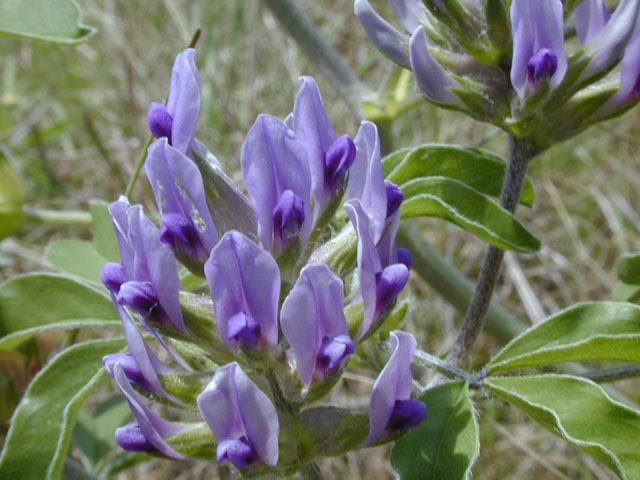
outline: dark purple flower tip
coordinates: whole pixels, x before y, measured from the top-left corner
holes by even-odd
[[[117,362],[121,365],[128,379],[135,384],[144,387],[147,383],[134,358],[131,354],[123,353],[112,353],[114,354],[109,354],[103,357],[102,362],[109,375],[113,377],[113,367]]]
[[[146,439],[137,422],[132,422],[116,429],[114,433],[116,442],[125,450],[135,452],[145,452],[154,451],[157,449]]]
[[[336,139],[324,154],[324,170],[325,184],[332,196],[338,188],[342,186],[348,170],[354,162],[356,154],[356,148],[352,139],[346,133]]]
[[[392,302],[402,290],[407,283],[409,274],[407,267],[403,263],[398,263],[386,267],[380,272],[376,274],[376,317],[379,318],[386,310]]]
[[[175,213],[163,215],[160,231],[160,240],[175,250],[180,254],[193,261],[199,263],[204,263],[209,257],[209,253],[201,240],[198,230],[191,220],[181,214]]]
[[[385,181],[386,194],[387,204],[387,208],[386,217],[388,218],[392,216],[398,209],[401,205],[404,198],[404,195],[401,189],[395,184],[391,182]]]
[[[332,337],[324,336],[320,348],[317,355],[317,366],[321,371],[319,372],[323,378],[329,375],[339,368],[345,358],[355,352],[355,348],[351,338],[347,335],[339,335]]]
[[[412,256],[410,252],[405,248],[400,247],[397,251],[397,259],[398,263],[404,264],[407,268],[409,270],[411,270],[412,266]]]
[[[149,107],[147,118],[149,127],[152,134],[157,138],[167,137],[171,144],[171,135],[173,120],[172,116],[165,105],[156,102],[152,102]]]
[[[255,349],[259,347],[261,342],[262,337],[260,325],[254,318],[243,311],[241,311],[231,317],[228,322],[228,340],[236,341],[246,348]]]
[[[277,204],[273,209],[274,241],[277,247],[276,252],[287,246],[298,234],[305,220],[304,205],[304,201],[287,188],[282,194]]]
[[[426,404],[417,400],[407,399],[402,400],[396,400],[389,421],[385,430],[389,434],[406,430],[414,427],[420,424],[426,417]]]
[[[152,286],[149,282],[127,281],[121,285],[119,292],[117,295],[117,302],[121,305],[129,306],[143,315],[148,315],[158,304],[158,298]]]
[[[258,458],[256,451],[250,444],[247,438],[244,436],[238,439],[222,441],[217,447],[216,453],[218,462],[222,463],[227,460],[231,461],[237,468],[242,469],[256,462]]]
[[[538,52],[529,59],[527,64],[528,70],[528,80],[535,86],[541,81],[547,80],[553,76],[557,69],[558,65],[558,57],[553,51],[547,48],[540,48]]]
[[[107,262],[102,267],[100,274],[100,278],[102,282],[109,291],[115,294],[119,292],[121,285],[127,281],[127,277],[124,268],[121,264],[113,262]]]

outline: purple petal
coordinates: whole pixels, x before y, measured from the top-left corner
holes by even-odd
[[[347,172],[355,160],[356,152],[356,148],[354,142],[348,135],[344,134],[335,140],[335,141],[324,154],[324,177],[325,197],[328,200],[334,196],[337,190],[343,186]]]
[[[285,190],[290,190],[304,202],[304,222],[301,227],[299,238],[304,247],[310,235],[313,219],[311,208],[311,178],[305,146],[282,121],[274,117],[260,114],[243,142],[241,154],[241,162],[247,189],[258,218],[258,235],[266,251],[272,251],[273,237],[273,211]]]
[[[511,7],[511,18],[513,29],[513,54],[511,72],[511,81],[520,98],[525,98],[532,89],[536,87],[535,81],[544,79],[530,76],[529,62],[536,55],[547,59],[555,57],[554,62],[557,66],[548,77],[550,88],[554,89],[558,86],[564,77],[567,67],[567,61],[564,49],[563,14],[563,6],[561,0],[513,0]],[[539,66],[547,65],[546,60],[541,62],[537,60],[533,62]],[[542,49],[549,50],[545,53],[539,54]],[[545,74],[549,74],[549,70],[544,70]]]
[[[273,211],[273,251],[276,256],[298,236],[304,223],[305,217],[303,199],[293,193],[290,189],[282,191],[280,198]]]
[[[580,4],[575,9],[573,15],[578,36],[582,45],[590,43],[603,29],[610,17],[610,15],[603,0],[582,0]]]
[[[196,250],[206,250],[206,256],[202,261],[204,262],[218,239],[218,235],[207,205],[202,177],[198,168],[192,160],[168,143],[166,139],[162,139],[153,143],[149,148],[147,160],[145,164],[145,170],[153,189],[159,211],[163,214],[178,214],[188,221],[189,228],[197,233],[199,249],[196,245]],[[188,251],[187,245],[182,248]]]
[[[640,5],[640,0],[622,0],[611,17],[602,30],[592,41],[586,48],[587,54],[592,56],[591,60],[581,73],[579,80],[583,80],[599,73],[607,69],[619,61],[626,49],[628,43],[637,25],[637,19],[639,15]]]
[[[429,22],[424,11],[425,7],[422,0],[389,0],[400,22],[407,31],[411,33],[424,24],[429,24]]]
[[[634,32],[629,41],[620,65],[620,86],[617,93],[609,100],[603,109],[605,113],[610,111],[616,107],[631,101],[635,100],[640,93],[640,21],[638,21]]]
[[[355,351],[355,347],[351,338],[347,335],[339,335],[332,337],[325,336],[322,340],[316,359],[316,376],[321,379],[336,371],[343,363],[347,356],[352,355]]]
[[[228,338],[241,344],[246,348],[257,348],[262,337],[259,323],[252,318],[251,316],[244,312],[239,312],[228,320]]]
[[[187,458],[176,451],[164,440],[185,431],[187,427],[168,422],[157,415],[146,406],[140,396],[131,386],[121,365],[115,364],[113,367],[113,376],[118,386],[125,397],[133,413],[142,435],[161,453],[171,458],[183,460]]]
[[[396,236],[400,225],[401,215],[400,205],[403,199],[403,193],[396,185],[390,182],[385,182],[387,197],[387,215],[386,222],[382,237],[377,244],[377,249],[382,268],[386,267],[392,264],[398,263],[398,250],[396,242]]]
[[[417,400],[406,399],[404,400],[396,400],[392,412],[391,417],[387,425],[387,430],[391,432],[398,432],[412,428],[420,424],[426,416],[426,404]]]
[[[403,264],[407,267],[408,270],[411,270],[412,266],[412,256],[410,252],[405,248],[398,248],[397,253],[397,262]]]
[[[141,279],[146,272],[139,272],[135,270],[135,250],[129,236],[129,225],[127,215],[127,211],[131,206],[127,198],[121,195],[118,200],[110,204],[109,211],[119,247],[122,266],[128,279]]]
[[[280,289],[280,273],[276,262],[270,255],[241,233],[234,231],[228,231],[212,251],[210,259],[205,264],[205,274],[209,283],[214,303],[216,322],[223,341],[234,351],[238,349],[237,341],[230,338],[229,322],[238,313],[244,312],[259,324],[263,343],[268,349],[274,347],[278,340],[277,312]]]
[[[558,59],[554,52],[546,48],[542,48],[533,56],[529,60],[527,65],[528,69],[528,77],[535,87],[540,81],[548,81],[553,76],[557,69]]]
[[[309,385],[312,381],[322,355],[333,355],[329,350],[322,352],[324,339],[327,338],[329,342],[336,337],[345,335],[349,341],[347,323],[343,311],[343,282],[324,264],[313,264],[303,268],[298,279],[282,305],[280,320],[282,331],[294,351],[296,358],[298,374],[304,384]],[[333,365],[330,369],[326,369],[322,374],[331,373],[337,366]],[[325,344],[325,350],[331,347]],[[338,366],[346,354],[338,362]],[[342,343],[346,345],[346,340]]]
[[[363,209],[371,220],[373,228],[373,241],[377,244],[384,229],[386,216],[387,195],[381,161],[380,142],[376,125],[371,122],[364,120],[361,125],[354,140],[356,147],[356,158],[350,169],[350,174],[348,188],[349,199],[358,199]]]
[[[202,264],[208,259],[210,250],[205,247],[201,240],[197,229],[191,220],[180,214],[175,213],[163,215],[160,230],[160,240],[178,253],[195,262]]]
[[[152,102],[149,107],[147,117],[148,125],[151,132],[155,138],[167,137],[169,142],[171,142],[171,132],[173,119],[166,106],[156,102]]]
[[[450,89],[455,85],[450,76],[442,66],[433,56],[428,47],[429,42],[427,34],[423,26],[419,26],[412,34],[409,45],[411,69],[412,69],[419,89],[426,98],[432,101],[440,103],[456,105],[462,105],[460,100]]]
[[[354,4],[354,11],[367,35],[376,47],[379,50],[386,56],[404,68],[411,69],[409,58],[407,51],[407,36],[400,32],[380,16],[371,6],[367,0],[356,0]]]
[[[256,462],[257,458],[257,454],[254,449],[249,443],[245,436],[240,438],[232,440],[226,440],[220,443],[217,448],[217,460],[220,464],[229,459],[237,468],[242,469]]]
[[[413,335],[400,331],[394,331],[389,334],[392,351],[390,359],[379,375],[373,387],[369,412],[370,420],[369,443],[373,443],[381,438],[386,430],[394,412],[394,407],[397,400],[406,400],[410,398],[412,386],[411,363],[417,343]]]
[[[149,315],[153,309],[158,306],[158,299],[152,286],[149,282],[127,281],[119,289],[117,297],[117,303],[121,305],[129,306],[138,312],[144,315]]]
[[[358,237],[357,256],[358,271],[360,283],[360,293],[362,297],[364,306],[364,318],[356,338],[360,338],[368,331],[375,320],[376,310],[376,274],[382,270],[379,256],[374,244],[371,231],[371,224],[370,220],[357,199],[346,202],[344,206],[350,218]]]
[[[408,281],[409,272],[406,266],[401,263],[397,263],[386,267],[376,276],[376,310],[375,319],[380,318],[392,302],[402,290]]]
[[[279,427],[277,413],[271,401],[251,380],[242,370],[237,363],[233,362],[218,369],[213,378],[196,400],[201,414],[209,426],[214,435],[216,442],[220,445],[227,441],[239,440],[253,448],[262,462],[270,466],[276,466],[278,458],[278,441]],[[243,458],[242,451],[237,443],[228,446],[235,451],[217,452],[235,455],[239,453],[238,457]]]
[[[120,289],[121,285],[127,281],[127,277],[123,267],[121,264],[112,262],[107,262],[101,267],[100,277],[102,282],[109,291],[115,294],[117,294]]]
[[[136,422],[132,422],[116,429],[114,433],[115,439],[119,446],[125,450],[136,452],[147,452],[156,450],[152,443],[147,440],[140,427]]]
[[[312,191],[316,204],[316,213],[320,208],[323,198],[325,176],[324,159],[325,152],[329,149],[336,139],[336,135],[325,111],[319,89],[314,79],[308,75],[299,78],[300,89],[295,100],[293,114],[293,129],[297,137],[301,139],[306,148],[311,177]]]
[[[391,182],[385,181],[386,194],[387,202],[386,215],[387,219],[393,215],[400,207],[404,198],[404,195],[401,189],[395,184]]]
[[[187,154],[189,153],[189,146],[194,138],[196,125],[200,107],[200,86],[199,75],[195,63],[195,49],[189,48],[178,54],[173,65],[170,89],[166,108],[172,117],[171,140],[171,145],[181,152]]]

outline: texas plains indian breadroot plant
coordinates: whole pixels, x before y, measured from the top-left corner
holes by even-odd
[[[90,205],[94,241],[52,242],[45,256],[62,274],[34,273],[14,277],[0,285],[0,351],[21,348],[40,333],[57,328],[93,332],[92,340],[78,335],[36,375],[14,412],[0,459],[0,478],[113,478],[126,468],[160,458],[186,473],[196,463],[244,477],[325,479],[327,459],[379,446],[401,479],[469,479],[480,449],[478,401],[493,396],[514,406],[550,432],[603,464],[620,479],[640,479],[640,407],[614,386],[599,385],[640,374],[640,254],[629,253],[620,261],[620,277],[632,293],[619,302],[585,298],[529,328],[490,304],[505,251],[532,253],[542,244],[514,215],[519,204],[532,207],[536,195],[527,168],[538,154],[596,124],[627,112],[640,98],[640,0],[622,0],[615,5],[598,0],[354,0],[353,11],[369,40],[362,50],[378,50],[402,69],[392,90],[375,97],[291,0],[262,0],[264,4],[357,114],[365,113],[355,134],[335,132],[315,78],[301,75],[290,115],[283,118],[259,113],[238,151],[241,175],[228,171],[196,134],[205,91],[212,80],[198,71],[195,41],[175,58],[166,101],[147,106],[149,141],[122,196]],[[393,150],[393,122],[405,111],[428,102],[494,125],[509,137],[509,160],[475,147],[431,143]],[[420,230],[405,224],[410,217],[435,217],[458,226],[489,244],[475,287],[431,250]],[[424,309],[420,289],[411,290],[410,275],[422,277],[465,315],[447,355],[434,356],[422,342],[431,314]],[[108,425],[108,439],[118,450],[87,461],[102,448],[85,429],[72,431],[82,403],[104,377],[126,411]],[[2,236],[20,230],[27,214],[14,169],[3,160],[0,180]],[[472,367],[469,358],[489,315],[511,336],[486,363]],[[150,186],[148,202],[134,203],[133,188],[143,171]],[[370,388],[358,386],[358,401],[350,397],[349,380],[370,380]],[[88,30],[80,28],[67,42],[85,41]],[[123,335],[107,337],[105,327]]]

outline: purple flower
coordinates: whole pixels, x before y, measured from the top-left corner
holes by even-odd
[[[581,44],[585,45],[591,42],[602,30],[609,19],[610,15],[603,0],[583,0],[576,8],[573,14],[577,33]]]
[[[300,89],[296,97],[291,124],[296,136],[303,142],[306,148],[311,176],[311,189],[315,200],[314,217],[316,217],[319,211],[323,210],[337,191],[344,183],[347,171],[355,159],[355,147],[350,137],[346,135],[337,138],[334,130],[326,114],[318,86],[313,78],[309,76],[304,76],[299,79]]]
[[[343,282],[324,264],[314,264],[303,268],[297,281],[282,305],[281,314],[281,326],[283,333],[296,355],[298,375],[304,384],[308,386],[313,381],[322,380],[340,368],[346,357],[354,352],[354,346],[348,334],[348,328],[343,309]]]
[[[237,352],[239,345],[249,349],[272,348],[278,343],[277,313],[280,289],[280,274],[277,264],[273,258],[243,234],[235,231],[228,231],[212,251],[210,258],[205,265],[204,272],[209,283],[214,304],[216,321],[222,339],[230,349]]]
[[[392,351],[390,359],[378,377],[374,385],[371,398],[369,415],[370,419],[370,426],[368,442],[371,444],[383,438],[416,426],[422,422],[426,416],[426,405],[419,401],[410,399],[412,387],[411,363],[416,346],[416,339],[408,333],[396,330],[390,333],[390,340]]]
[[[211,429],[217,443],[217,460],[221,463],[229,459],[239,469],[262,463],[273,467],[277,464],[279,451],[278,446],[279,423],[275,408],[270,400],[241,369],[237,363],[233,362],[218,369],[211,381],[197,398],[197,403],[201,414]]]
[[[148,122],[150,130],[156,138],[167,137],[170,144],[184,154],[189,154],[190,146],[194,138],[196,125],[200,107],[200,86],[199,75],[195,63],[195,50],[190,48],[177,55],[173,66],[168,100],[166,106],[155,102],[150,105],[148,113]]]
[[[555,89],[561,82],[567,70],[567,61],[564,49],[563,14],[563,3],[559,0],[513,0],[511,7],[511,17],[513,32],[513,54],[511,72],[511,81],[520,98],[525,98],[543,83],[548,83],[551,89]]]
[[[167,327],[173,327],[183,332],[187,331],[183,320],[178,298],[180,285],[175,259],[170,249],[160,241],[160,232],[143,213],[140,205],[131,206],[125,196],[112,203],[109,208],[120,251],[122,270],[109,263],[103,266],[101,277],[105,284],[116,297],[117,303],[131,307],[140,313]],[[121,282],[126,277],[127,282]]]
[[[358,339],[366,334],[374,323],[380,319],[392,302],[405,286],[409,275],[407,266],[401,263],[387,264],[382,263],[380,254],[373,240],[371,222],[357,198],[346,203],[345,207],[358,237],[357,258],[360,283],[360,291],[364,305],[364,319],[358,333]],[[388,238],[387,245],[395,245],[395,238]]]
[[[370,218],[373,230],[373,240],[376,244],[380,239],[385,225],[387,206],[387,195],[381,161],[380,142],[376,125],[369,121],[364,120],[361,125],[355,137],[356,153],[356,158],[350,170],[350,176],[348,186],[348,194],[350,199],[358,199],[362,207]]]
[[[607,113],[616,108],[627,104],[637,99],[640,94],[640,17],[639,15],[635,28],[627,46],[620,64],[620,74],[619,78],[620,86],[617,92],[605,105],[602,113]]]
[[[258,217],[258,235],[264,248],[277,256],[295,237],[300,240],[301,246],[305,245],[309,238],[313,220],[311,208],[311,178],[305,146],[282,121],[272,116],[260,114],[243,142],[241,153],[241,163],[248,192]]]
[[[161,418],[147,407],[140,396],[131,386],[122,364],[115,362],[111,367],[113,376],[118,386],[125,397],[134,415],[136,422],[119,428],[115,433],[116,440],[122,448],[132,451],[155,451],[171,458],[183,460],[187,458],[178,452],[165,440],[189,429],[187,426],[175,424]]]
[[[431,24],[426,17],[424,3],[420,0],[389,0],[400,22],[408,33],[404,34],[400,32],[380,16],[371,6],[368,0],[356,0],[354,4],[355,13],[369,38],[382,53],[402,67],[412,70],[421,93],[430,100],[438,103],[463,105],[460,100],[450,89],[456,85],[448,72],[435,59],[429,49],[429,38],[423,26]]]
[[[210,251],[219,239],[207,205],[201,173],[194,162],[179,150],[171,146],[166,139],[159,139],[150,146],[145,166],[145,170],[153,189],[159,211],[163,215],[160,236],[161,241],[173,248],[182,259],[197,265],[202,265],[208,259]]]

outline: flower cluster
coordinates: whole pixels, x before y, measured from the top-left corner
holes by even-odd
[[[366,0],[355,0],[355,12],[367,34],[378,49],[397,64],[413,71],[419,89],[426,98],[441,106],[462,111],[478,119],[491,122],[518,136],[534,136],[539,148],[568,138],[594,123],[623,113],[640,98],[640,1],[622,0],[612,15],[602,0],[583,0],[568,2],[557,0],[454,0],[445,2],[427,0],[389,0],[407,34],[403,34],[380,16]],[[565,39],[565,21],[574,23],[578,43]]]
[[[219,463],[229,460],[238,468],[297,467],[323,451],[296,443],[296,435],[319,436],[304,418],[314,418],[308,405],[332,389],[350,358],[365,340],[382,337],[374,334],[394,310],[395,299],[407,283],[411,261],[409,253],[395,245],[403,194],[397,186],[384,181],[376,125],[364,121],[354,139],[336,134],[326,114],[317,84],[311,77],[302,77],[292,113],[284,121],[269,115],[259,115],[242,145],[241,163],[249,199],[224,175],[218,162],[194,136],[200,104],[200,85],[192,48],[176,57],[167,104],[151,103],[148,114],[149,129],[157,139],[149,148],[145,167],[161,216],[159,228],[123,196],[109,207],[120,250],[121,263],[106,263],[100,275],[121,317],[130,352],[108,355],[103,361],[134,412],[135,422],[115,430],[118,443],[127,450],[154,452],[178,459],[215,454]],[[395,330],[389,334],[391,353],[372,391],[368,430],[354,427],[363,416],[346,412],[339,422],[352,422],[353,448],[387,440],[422,421],[427,412],[424,403],[411,399],[412,384],[410,366],[416,343],[410,334]],[[335,273],[313,253],[324,248],[330,232],[340,228],[353,239],[341,254],[351,259],[349,267]],[[145,396],[198,414],[204,422],[172,423],[156,415],[145,402]],[[180,291],[183,275],[189,276],[207,295]],[[345,214],[339,209],[346,193]],[[160,345],[162,353],[155,353],[151,345]],[[131,314],[138,313],[140,328]],[[186,267],[180,270],[176,258]]]

